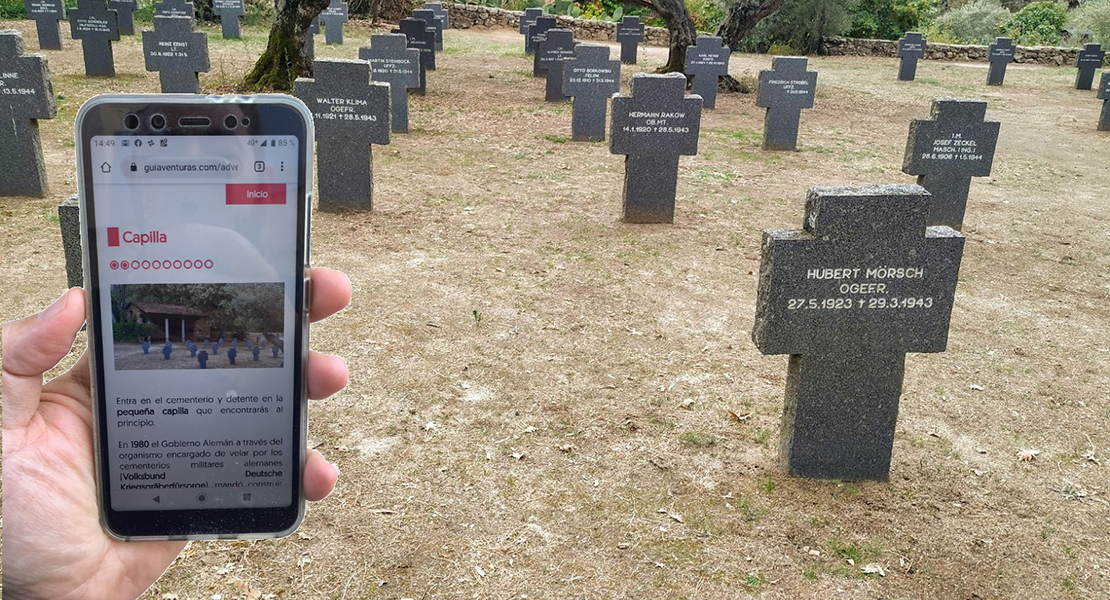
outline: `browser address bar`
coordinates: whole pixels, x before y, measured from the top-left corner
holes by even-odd
[[[238,158],[214,157],[126,157],[120,166],[120,172],[129,178],[140,180],[163,179],[178,179],[182,177],[196,177],[226,180],[237,178],[246,172],[247,167],[242,164]],[[265,171],[265,163],[257,160],[254,170],[260,172]]]

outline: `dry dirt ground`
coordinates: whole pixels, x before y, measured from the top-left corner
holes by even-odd
[[[333,496],[311,507],[301,531],[281,541],[192,544],[147,595],[149,599],[606,598],[1110,598],[1110,338],[1110,134],[1095,131],[1099,106],[1092,93],[1072,90],[1073,69],[1011,66],[1004,88],[984,87],[985,64],[922,63],[915,83],[897,83],[891,59],[813,58],[820,75],[816,106],[802,115],[799,153],[761,152],[762,113],[752,95],[723,95],[703,119],[699,156],[682,158],[675,225],[635,226],[620,224],[622,160],[603,143],[570,143],[570,106],[543,103],[543,81],[532,77],[517,33],[448,31],[439,70],[429,75],[428,96],[411,99],[411,133],[375,150],[375,211],[368,214],[315,214],[313,261],[348,272],[356,290],[351,308],[311,330],[314,348],[347,357],[352,382],[344,392],[311,407],[309,442],[337,463],[343,475]],[[965,231],[967,242],[947,353],[909,355],[889,483],[800,480],[784,476],[775,462],[787,358],[760,356],[751,341],[761,229],[800,226],[807,187],[914,180],[899,172],[909,123],[940,96],[983,98],[1002,127],[993,175],[973,182]],[[117,79],[86,80],[75,42],[49,55],[60,115],[41,124],[52,193],[47,199],[0,198],[4,319],[40,310],[62,292],[65,280],[55,206],[74,190],[72,124],[78,106],[97,91],[156,91],[157,76],[143,71],[137,37],[116,45]],[[259,53],[265,32],[248,28],[245,42],[223,42],[211,26],[212,72],[201,77],[204,89],[227,89]],[[316,46],[322,57],[354,57],[371,29],[352,25],[344,47]],[[769,67],[770,56],[737,55],[731,63],[735,76]],[[664,50],[655,48],[622,78],[662,65]],[[1022,449],[1040,451],[1034,461],[1018,461]],[[34,40],[30,25],[12,24]]]

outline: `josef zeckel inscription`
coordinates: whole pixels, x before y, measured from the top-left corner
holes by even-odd
[[[964,241],[962,234],[946,226],[928,227],[929,193],[913,184],[811,189],[807,197],[803,230],[774,229],[764,230],[753,340],[763,354],[789,354],[780,457],[789,473],[806,477],[887,480],[907,352],[940,352],[945,349]]]

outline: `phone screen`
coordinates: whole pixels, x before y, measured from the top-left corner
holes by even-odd
[[[97,135],[88,139],[86,177],[91,164],[88,235],[96,235],[90,254],[100,342],[97,353],[100,394],[104,499],[112,511],[171,511],[289,507],[299,495],[300,370],[298,288],[304,285],[299,187],[303,188],[296,135]]]

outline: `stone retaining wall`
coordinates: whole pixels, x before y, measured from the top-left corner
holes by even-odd
[[[822,52],[829,55],[897,57],[897,41],[839,38],[830,38],[822,43]],[[1056,66],[1074,66],[1079,48],[1048,47],[1031,47],[1017,46],[1015,50],[1015,62]],[[943,44],[927,43],[924,59],[936,60],[986,61],[989,46]]]
[[[471,28],[490,28],[501,27],[519,31],[519,20],[523,13],[519,11],[512,11],[478,5],[453,3],[446,4],[452,28],[466,29]],[[576,39],[584,39],[615,42],[616,23],[583,19],[575,19],[564,15],[556,16],[559,27],[570,29],[574,31]],[[666,28],[652,27],[645,27],[645,39],[640,43],[649,45],[662,46],[669,46],[669,35]]]

